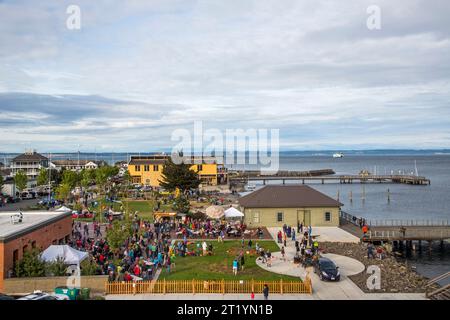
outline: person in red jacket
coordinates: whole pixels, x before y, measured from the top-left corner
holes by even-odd
[[[133,270],[135,275],[139,277],[141,273],[141,269],[139,265],[137,263],[135,267],[134,266],[134,270]]]

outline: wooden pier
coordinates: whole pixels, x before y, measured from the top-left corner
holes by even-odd
[[[382,220],[364,220],[364,223],[370,228],[366,236],[363,235],[360,226],[360,219],[353,216],[341,210],[340,218],[341,222],[341,227],[345,230],[361,238],[362,241],[378,241],[397,242],[426,241],[430,243],[434,241],[444,241],[450,239],[450,221],[446,220],[439,221],[433,220],[400,220],[396,219]]]
[[[230,184],[246,184],[251,181],[260,181],[264,184],[270,181],[278,181],[284,184],[288,181],[297,181],[302,184],[314,182],[318,182],[324,184],[327,182],[331,182],[343,184],[362,183],[393,183],[417,185],[430,185],[431,181],[425,177],[421,176],[407,175],[337,175],[315,176],[293,176],[267,175],[261,175],[257,176],[251,175],[243,175],[239,176],[230,177]]]

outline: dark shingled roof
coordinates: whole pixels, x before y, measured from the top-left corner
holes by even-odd
[[[328,196],[306,185],[294,185],[290,186],[284,185],[268,185],[239,199],[239,204],[245,208],[291,208],[314,207],[338,207],[343,205],[343,204]]]
[[[25,153],[20,155],[19,155],[12,159],[13,162],[20,161],[44,161],[49,159],[45,157],[38,153]]]

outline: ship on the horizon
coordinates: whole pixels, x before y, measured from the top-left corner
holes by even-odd
[[[333,158],[340,158],[344,157],[344,154],[342,152],[338,152],[333,154]]]

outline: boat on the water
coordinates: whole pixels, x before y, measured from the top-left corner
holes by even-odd
[[[339,152],[338,153],[334,153],[333,156],[333,158],[341,158],[345,155],[343,153]]]

